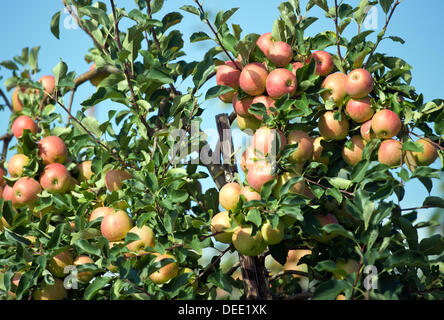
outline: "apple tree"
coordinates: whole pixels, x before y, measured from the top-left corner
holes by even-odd
[[[433,223],[418,222],[418,209],[444,207],[444,198],[429,196],[415,208],[402,208],[399,204],[411,179],[420,181],[429,192],[444,166],[444,99],[426,100],[412,85],[412,66],[402,59],[377,51],[380,41],[405,41],[386,32],[400,0],[360,1],[356,6],[345,1],[309,0],[303,8],[299,0],[289,0],[278,5],[279,15],[268,34],[244,34],[240,25],[228,23],[237,8],[221,11],[211,19],[200,0],[194,0],[162,15],[163,0],[135,0],[136,9],[126,10],[122,1],[62,0],[63,5],[94,46],[85,50],[85,59],[92,67],[81,74],[60,60],[47,75],[36,80],[39,48],[24,48],[20,54],[0,63],[11,75],[3,82],[11,97],[1,90],[4,110],[10,117],[10,125],[1,139],[3,143],[1,180],[0,291],[2,299],[216,299],[442,299],[444,238],[439,233],[420,239],[417,231]],[[219,143],[212,149],[206,133],[200,129],[204,102],[210,103],[217,98],[233,106],[232,114],[214,114]],[[183,19],[201,21],[202,27],[191,35],[189,42],[210,41],[215,44],[197,62],[184,51],[184,38],[180,30]],[[374,42],[369,39],[374,30],[361,30],[371,4],[382,7],[386,23]],[[333,29],[312,35],[309,28],[320,18],[309,15],[315,5],[331,20]],[[238,163],[231,128],[235,124],[251,137]],[[111,102],[120,108],[106,107],[107,119],[101,123],[90,112],[94,106]],[[75,101],[76,89],[92,83],[91,95],[84,101]],[[59,39],[60,10],[50,19],[50,31]],[[207,264],[202,262],[209,248],[218,251]],[[236,257],[228,267],[221,262],[229,252]],[[179,83],[187,83],[187,90],[178,90]],[[430,166],[439,162],[441,170]],[[9,151],[15,155],[6,161]]]

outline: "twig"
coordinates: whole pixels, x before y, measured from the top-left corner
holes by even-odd
[[[335,17],[334,22],[335,20],[336,34],[336,42],[338,55],[341,61],[343,61],[342,54],[341,56],[340,43],[339,33],[338,18],[338,5],[337,0],[335,0]]]
[[[419,207],[415,207],[409,208],[398,209],[401,211],[410,211],[422,209],[435,208],[437,207],[434,206],[423,206]]]
[[[427,141],[441,150],[444,150],[444,147],[443,147],[439,144],[435,142],[430,139],[428,140]],[[425,137],[419,135],[414,133],[414,132],[409,130],[409,133],[421,139],[424,139]]]
[[[318,183],[317,182],[312,180],[305,177],[303,177],[304,180],[312,184],[314,184],[318,186],[323,188],[324,189],[329,189],[329,187],[327,187]],[[353,196],[354,196],[354,193],[344,190],[338,190],[341,192],[348,195]]]
[[[11,111],[12,111],[12,106],[8,99],[4,93],[2,89],[0,89],[0,94],[3,98],[6,104]]]
[[[12,139],[13,135],[11,134],[6,134],[1,137],[1,140],[3,140],[3,146],[2,155],[0,163],[0,166],[3,166],[3,164],[5,161],[7,156],[8,148],[9,144]]]
[[[306,293],[301,293],[290,296],[285,298],[284,300],[306,300],[312,297],[312,293],[308,292],[304,292]]]
[[[68,109],[69,113],[71,113],[72,107],[73,102],[75,93],[76,91],[75,87],[74,89],[72,89],[71,97],[69,102]],[[70,122],[70,118],[71,119],[69,115],[68,114],[67,121],[68,126]]]
[[[210,265],[205,268],[205,270],[200,273],[193,281],[190,285],[194,285],[200,278],[215,266],[218,262],[228,251],[232,249],[232,245],[231,245],[228,247],[223,251],[221,253]]]
[[[148,291],[143,288],[139,286],[138,286],[129,280],[127,279],[125,279],[125,283],[126,282],[132,286],[134,288],[144,293],[150,297],[152,297],[152,296]]]
[[[273,281],[285,275],[287,275],[291,274],[303,276],[308,278],[309,274],[306,272],[295,270],[285,270],[280,272],[270,277],[269,281]]]
[[[234,274],[234,273],[240,266],[240,262],[237,263],[230,268],[226,274],[230,276]]]

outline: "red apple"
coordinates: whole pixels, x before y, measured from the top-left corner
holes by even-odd
[[[297,70],[305,65],[304,63],[300,62],[295,62],[293,63],[292,64],[292,72],[296,77],[296,74]]]
[[[277,148],[278,138],[278,134],[280,138],[280,150],[282,150],[286,144],[286,139],[283,133],[276,129],[269,128],[264,126],[256,130],[255,134],[253,136],[252,142],[252,146],[254,150],[265,156],[269,154],[276,155],[278,151]]]
[[[400,165],[403,154],[402,150],[402,146],[401,142],[393,139],[383,140],[380,145],[378,151],[378,162],[389,165],[391,167],[396,167]]]
[[[341,140],[345,139],[348,133],[349,129],[349,122],[345,115],[341,112],[341,121],[337,120],[333,117],[335,112],[331,111],[326,111],[319,119],[318,127],[321,135],[327,140]]]
[[[322,88],[329,89],[321,93],[322,100],[323,99],[325,103],[328,99],[332,98],[336,106],[341,106],[346,95],[345,88],[345,83],[346,75],[343,73],[336,72],[338,73],[329,74],[324,80],[322,84]]]
[[[268,115],[270,115],[271,114],[270,107],[274,107],[276,101],[268,96],[260,95],[261,96],[257,96],[253,99],[251,104],[261,103],[264,104],[265,107]],[[263,119],[263,117],[259,115],[255,114],[254,113],[254,117],[259,120],[262,121]]]
[[[293,51],[290,45],[285,42],[281,41],[277,41],[271,44],[273,45],[269,48],[267,56],[276,66],[277,67],[283,67],[289,64],[291,61],[293,57]]]
[[[398,115],[394,112],[388,109],[384,109],[375,113],[371,121],[371,127],[377,138],[384,139],[389,139],[397,135],[401,129],[402,124],[400,119]]]
[[[67,148],[63,140],[56,136],[48,136],[39,141],[38,146],[38,155],[43,159],[44,164],[59,163],[64,163],[68,157],[68,153]]]
[[[106,173],[105,178],[105,184],[107,189],[111,192],[116,191],[121,189],[123,185],[123,181],[127,180],[132,178],[131,174],[126,171],[120,170],[111,170]]]
[[[295,151],[289,156],[288,160],[293,163],[304,163],[308,160],[312,158],[314,150],[312,138],[305,132],[300,130],[292,130],[288,135],[287,140],[287,144],[296,144],[298,145]]]
[[[38,80],[42,85],[46,94],[50,94],[54,91],[55,87],[55,80],[54,76],[50,75],[46,75],[44,76],[43,76]]]
[[[347,76],[345,84],[345,89],[348,95],[352,98],[358,99],[366,97],[373,89],[374,85],[374,81],[372,75],[367,70],[360,68],[361,69],[356,69],[350,72]]]
[[[103,217],[108,214],[113,212],[114,210],[113,208],[109,207],[96,207],[91,213],[88,221],[91,222],[101,217]]]
[[[268,72],[265,66],[260,63],[254,62],[245,66],[242,71],[239,78],[239,85],[242,90],[248,94],[254,96],[261,95],[265,91],[266,85],[266,80],[268,76]]]
[[[8,163],[8,169],[9,173],[13,179],[14,178],[21,177],[23,174],[24,167],[29,164],[30,158],[27,156],[23,154],[14,154],[10,159]]]
[[[103,217],[101,224],[101,231],[102,235],[110,241],[118,241],[124,239],[126,235],[133,226],[132,221],[128,214],[121,210],[116,210],[111,212]]]
[[[315,73],[318,75],[325,76],[332,72],[334,65],[332,57],[328,52],[322,51],[316,51],[312,53],[308,62],[310,62],[311,58],[314,58],[316,63],[316,69]]]
[[[177,276],[179,271],[179,267],[177,261],[174,256],[173,256],[169,254],[163,254],[161,255],[157,253],[154,254],[158,257],[156,257],[155,262],[159,262],[165,259],[171,259],[175,261],[176,262],[171,262],[163,266],[159,269],[149,275],[149,277],[154,283],[158,284],[162,284],[168,281]]]
[[[347,102],[346,109],[346,114],[354,121],[358,123],[362,123],[367,121],[372,118],[374,114],[374,110],[372,108],[370,97],[366,97],[361,99],[351,99]]]
[[[266,88],[268,95],[272,98],[277,99],[287,94],[291,96],[296,92],[297,86],[297,80],[294,74],[290,71],[281,67],[270,72],[266,80]]]
[[[371,125],[372,121],[370,120],[368,120],[361,125],[360,132],[363,139],[368,142],[376,137],[375,136],[375,135],[371,129]]]
[[[273,40],[270,32],[263,34],[258,38],[257,42],[256,42],[260,50],[267,56],[269,50],[273,44]]]
[[[41,186],[35,179],[28,177],[22,177],[15,182],[13,188],[13,193],[14,197],[13,204],[18,207],[26,205],[31,205],[35,203],[38,199],[38,194],[42,192]]]
[[[432,144],[430,139],[428,138],[422,138],[417,141],[417,142],[423,146],[424,150],[423,152],[412,152],[414,158],[415,158],[417,165],[422,166],[427,166],[431,164],[437,159],[438,155],[438,153],[436,147]]]
[[[232,101],[234,109],[237,114],[241,116],[251,116],[249,112],[248,111],[252,103],[253,99],[252,97],[246,97],[240,100],[238,100],[238,93],[235,93]]]
[[[13,204],[14,206],[15,202],[13,188],[8,185],[4,185],[2,194],[2,198],[6,201],[10,200]]]
[[[257,162],[252,165],[248,171],[247,176],[247,180],[249,185],[254,189],[259,192],[264,184],[269,181],[276,178],[276,176],[272,167],[271,164],[265,161],[260,161],[262,162]]]
[[[33,134],[37,133],[38,128],[37,127],[36,123],[29,117],[25,115],[21,115],[15,120],[14,121],[12,125],[11,130],[14,136],[18,139],[23,135],[23,130],[27,129],[28,130]]]
[[[224,243],[231,243],[232,241],[232,237],[233,231],[226,231],[230,229],[231,229],[232,225],[231,224],[231,220],[229,216],[228,211],[224,211],[218,213],[212,217],[210,224],[211,231],[214,235],[214,233],[219,233],[214,236],[217,242],[218,241]]]
[[[243,195],[248,203],[248,201],[257,200],[261,200],[261,197],[259,193],[251,189],[251,187],[247,186],[243,186],[240,192],[240,195]]]
[[[326,139],[322,138],[324,137],[316,137],[313,141],[313,154],[312,161],[322,163],[328,166],[329,164],[329,157],[325,156],[323,158],[322,153],[324,148],[323,147],[321,144],[321,141]]]
[[[221,65],[217,67],[216,76],[216,82],[218,85],[222,85],[231,87],[236,90],[239,86],[239,79],[241,72],[230,60],[223,65]]]
[[[23,104],[19,97],[19,87],[16,87],[13,92],[12,95],[11,101],[12,103],[12,111],[14,112],[18,112],[23,110]],[[21,92],[25,92],[26,90],[27,89],[23,88],[20,87]]]
[[[219,202],[222,207],[226,210],[235,210],[239,201],[241,187],[238,183],[234,182],[225,184],[220,190],[219,193]]]
[[[40,178],[40,183],[42,187],[50,193],[59,194],[67,192],[70,187],[72,182],[70,173],[65,166],[59,163],[53,163],[45,166],[44,170]]]
[[[129,233],[132,233],[137,235],[141,238],[128,244],[127,243],[127,248],[132,252],[140,253],[145,252],[145,247],[149,247],[148,246],[153,248],[155,245],[155,238],[153,230],[149,227],[145,225],[143,225],[140,229],[136,226],[129,230]]]
[[[364,139],[359,135],[355,135],[351,137],[352,144],[351,149],[350,149],[345,146],[343,148],[342,152],[342,156],[345,162],[351,166],[355,166],[358,162],[362,160],[362,154],[366,143]]]
[[[244,171],[248,171],[253,164],[258,161],[262,161],[265,160],[264,156],[255,152],[253,146],[249,146],[244,152],[241,159],[241,169]]]
[[[85,255],[80,255],[74,260],[73,265],[76,266],[80,266],[84,264],[94,264],[94,260],[89,257]],[[77,275],[78,280],[85,283],[89,283],[94,276],[92,272],[90,271],[84,271],[82,272],[78,272]]]

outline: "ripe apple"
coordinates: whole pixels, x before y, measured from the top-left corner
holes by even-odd
[[[254,133],[257,129],[261,127],[261,121],[256,118],[252,116],[241,116],[238,114],[236,118],[236,119],[239,129],[250,135],[254,134]]]
[[[80,255],[74,260],[73,265],[76,266],[80,266],[84,264],[94,264],[94,260],[89,257],[85,255]],[[77,275],[77,279],[85,283],[89,283],[94,276],[93,272],[89,271],[84,271],[82,272],[78,272]]]
[[[46,75],[44,76],[43,76],[38,80],[42,85],[46,94],[50,94],[54,91],[55,87],[55,80],[54,76],[50,75]]]
[[[321,135],[324,139],[329,140],[341,140],[345,139],[348,133],[349,129],[349,122],[345,115],[341,112],[341,120],[336,120],[334,117],[335,112],[331,111],[326,111],[319,119],[318,127]]]
[[[304,163],[308,160],[312,158],[314,150],[313,142],[310,136],[306,132],[299,130],[292,130],[288,135],[287,140],[287,144],[296,144],[298,145],[295,151],[289,156],[288,160],[293,163]]]
[[[285,172],[278,176],[276,185],[274,187],[272,191],[272,194],[276,197],[274,198],[279,198],[281,187],[292,178],[298,177],[301,175],[295,173],[289,172]],[[305,195],[306,188],[306,184],[304,180],[302,180],[293,185],[293,186],[289,191],[290,193],[294,193],[302,195]]]
[[[336,300],[347,300],[345,295],[341,294],[339,294],[336,298]]]
[[[41,186],[35,179],[28,177],[22,177],[15,182],[13,188],[13,197],[14,195],[13,204],[17,207],[21,207],[27,205],[31,205],[35,203],[38,199],[38,194],[42,192]]]
[[[350,97],[356,99],[363,98],[367,96],[373,89],[374,85],[374,81],[372,75],[366,70],[362,68],[358,68],[360,69],[355,69],[348,74],[346,78],[345,86],[345,90]]]
[[[168,281],[177,276],[179,271],[179,267],[177,261],[174,256],[173,256],[169,254],[161,254],[155,253],[156,257],[154,261],[159,262],[165,259],[171,259],[175,262],[171,262],[163,266],[159,269],[149,275],[149,277],[154,283],[158,284],[162,284]]]
[[[36,123],[29,117],[25,115],[22,115],[17,118],[14,121],[12,125],[11,130],[13,134],[17,139],[21,138],[23,134],[23,130],[27,129],[28,131],[29,129],[32,134],[36,134],[38,129]]]
[[[358,162],[362,160],[362,158],[363,150],[366,144],[365,140],[359,135],[355,135],[350,138],[352,142],[351,150],[344,145],[342,152],[342,156],[345,162],[351,166],[355,166]]]
[[[155,245],[155,238],[153,230],[149,227],[145,225],[140,228],[136,226],[129,230],[130,234],[131,233],[137,234],[140,238],[140,240],[137,240],[127,244],[127,248],[132,252],[141,253],[141,252],[145,252],[145,247],[154,247]]]
[[[298,250],[289,250],[288,252],[286,261],[283,267],[283,270],[290,270],[307,272],[307,265],[305,264],[299,264],[300,259],[306,255],[310,255],[312,253],[311,250],[304,250],[300,249]],[[300,275],[295,274],[294,273],[293,278],[299,278],[302,276]]]
[[[269,96],[259,95],[261,96],[256,96],[252,101],[252,105],[258,103],[262,103],[265,107],[268,115],[270,115],[271,114],[270,107],[274,107],[275,105],[275,100],[269,97]],[[263,120],[263,117],[259,115],[255,114],[254,113],[254,117],[261,121]]]
[[[361,125],[360,132],[363,139],[368,142],[376,137],[371,127],[372,120],[368,120]]]
[[[79,182],[86,181],[90,180],[94,174],[92,170],[92,162],[91,160],[87,160],[77,164],[76,169],[78,172],[78,176],[77,178]]]
[[[222,85],[231,87],[236,90],[239,86],[239,79],[241,72],[232,62],[233,61],[228,61],[224,64],[217,67],[216,76],[216,82],[218,85]]]
[[[105,183],[107,190],[111,192],[116,191],[121,189],[123,185],[123,181],[132,178],[131,174],[129,172],[121,170],[111,170],[106,173],[105,178]]]
[[[261,35],[258,39],[256,43],[260,50],[267,56],[269,50],[273,44],[273,40],[271,34],[271,32],[269,32]]]
[[[332,98],[336,106],[341,106],[346,96],[345,87],[346,74],[338,72],[337,73],[329,74],[324,80],[321,87],[329,90],[327,90],[321,93],[321,96],[325,103],[328,99]]]
[[[279,68],[271,71],[266,79],[266,90],[268,94],[271,98],[277,99],[287,94],[293,96],[296,91],[297,87],[297,80],[295,75],[290,71],[283,68]]]
[[[224,243],[229,243],[229,245],[232,241],[232,237],[233,231],[225,231],[232,228],[231,221],[231,220],[229,216],[228,211],[224,211],[218,213],[212,217],[210,224],[211,232],[213,233],[222,232],[217,234],[213,237],[218,241]]]
[[[265,156],[269,154],[276,155],[278,151],[277,150],[278,139],[280,139],[280,150],[283,150],[286,144],[286,139],[284,135],[281,131],[264,126],[256,130],[253,136],[252,142],[252,146],[254,150]]]
[[[293,57],[293,51],[290,45],[285,42],[281,41],[275,41],[277,42],[273,42],[271,46],[268,50],[268,52],[267,56],[276,66],[277,67],[283,67],[289,64],[291,61]]]
[[[402,124],[400,119],[398,115],[394,112],[388,109],[384,109],[375,113],[371,121],[371,128],[375,134],[376,138],[385,139],[389,139],[397,135],[401,129]]]
[[[21,88],[17,87],[13,91],[11,100],[12,104],[12,111],[15,112],[19,112],[23,110],[23,104],[19,97],[19,91],[20,89],[23,94],[26,90],[27,89],[20,87]]]
[[[219,202],[222,207],[226,210],[235,210],[239,201],[241,187],[238,183],[234,182],[225,184],[220,190],[219,193]]]
[[[304,63],[300,62],[293,62],[292,65],[292,72],[296,77],[296,74],[297,70],[305,65]]]
[[[321,141],[324,140],[324,141],[326,140],[322,137],[316,137],[313,141],[313,152],[312,161],[322,163],[328,166],[329,164],[329,157],[327,156],[322,156],[323,149],[324,149],[322,145],[321,146]]]
[[[318,221],[322,227],[329,224],[339,224],[339,223],[337,219],[333,214],[329,213],[325,215],[319,213],[315,215],[315,217]],[[328,234],[324,231],[322,231],[322,236],[319,237],[317,236],[314,237],[317,241],[325,243],[330,241],[331,239],[335,237],[336,236],[332,234]]]
[[[11,187],[8,185],[4,185],[2,194],[2,198],[6,201],[10,200],[13,204],[14,205],[15,203],[13,187]]]
[[[432,144],[430,139],[428,138],[422,138],[417,141],[417,142],[423,146],[424,150],[423,152],[412,152],[414,158],[415,158],[417,165],[422,166],[427,166],[431,164],[437,159],[438,155],[438,153],[436,147]]]
[[[27,156],[23,154],[14,154],[10,159],[8,163],[8,170],[11,177],[14,178],[21,177],[23,174],[24,167],[29,164],[30,160],[31,159]]]
[[[243,195],[246,199],[247,203],[248,201],[257,200],[261,200],[261,195],[257,192],[251,189],[251,187],[247,186],[243,186],[240,192],[240,195]]]
[[[97,87],[108,75],[107,73],[103,72],[104,73],[100,73],[94,77],[90,79],[91,84],[92,84]],[[94,63],[90,66],[90,70],[94,70],[96,68],[96,64]]]
[[[391,139],[382,141],[380,145],[378,151],[378,162],[389,165],[391,167],[396,167],[400,165],[403,154],[402,149],[402,145],[400,141]]]
[[[33,296],[34,300],[62,300],[66,298],[67,298],[68,294],[64,286],[64,284],[63,280],[56,278],[53,280],[55,281],[53,285],[50,285],[43,281],[42,282],[40,286],[40,288],[38,288],[34,291]]]
[[[61,278],[65,277],[68,273],[65,273],[65,267],[70,266],[68,265],[73,265],[74,260],[73,256],[70,251],[66,250],[58,254],[51,259],[48,263],[48,269],[54,277]]]
[[[253,99],[252,97],[246,97],[242,99],[238,100],[238,93],[235,93],[232,101],[234,109],[237,114],[241,116],[251,116],[248,110],[249,110],[250,107],[252,103]]]
[[[239,85],[242,90],[248,94],[254,96],[261,95],[265,91],[266,85],[266,80],[268,76],[268,72],[265,66],[260,63],[254,62],[245,66],[242,71],[239,78]]]
[[[248,184],[254,189],[259,192],[264,184],[272,179],[277,178],[271,165],[271,164],[265,161],[261,161],[253,164],[249,170],[248,169],[247,178]]]
[[[265,160],[264,156],[255,151],[253,147],[249,146],[244,152],[241,159],[241,168],[244,172],[249,170],[250,167],[256,162]]]
[[[99,208],[95,208],[91,213],[88,221],[91,222],[97,219],[113,212],[114,210],[113,208],[109,207],[97,207]]]
[[[43,159],[44,164],[59,163],[64,163],[68,157],[68,153],[67,148],[63,140],[56,136],[48,136],[39,141],[38,146],[38,155]]]
[[[316,64],[316,69],[315,73],[321,76],[325,76],[331,73],[333,69],[334,65],[332,57],[328,52],[324,51],[316,51],[311,54],[311,55],[308,61],[309,63],[312,57],[313,59],[314,57]]]
[[[366,97],[359,99],[351,99],[347,102],[346,109],[346,114],[354,121],[358,123],[362,123],[367,121],[373,117],[374,111],[372,108],[370,97]]]
[[[118,241],[124,239],[126,235],[133,226],[132,221],[128,214],[121,210],[115,210],[107,214],[103,218],[101,224],[101,231],[102,235],[110,241]]]
[[[260,254],[265,250],[267,245],[263,239],[262,235],[260,230],[257,230],[256,234],[252,235],[252,227],[237,227],[233,233],[232,242],[236,250],[241,254],[247,256],[256,256]]]
[[[340,269],[344,271],[348,274],[356,273],[360,270],[359,262],[353,259],[348,259],[346,262],[344,259],[340,259],[340,260],[336,262],[336,266]],[[345,276],[342,275],[335,272],[334,277],[340,279],[345,279]]]
[[[66,193],[71,186],[72,180],[70,173],[63,164],[57,163],[52,163],[45,166],[44,170],[40,178],[40,183],[42,187],[50,193],[57,194]]]
[[[283,240],[285,228],[284,222],[280,221],[275,229],[272,228],[270,221],[267,220],[262,226],[261,229],[261,234],[263,238],[264,241],[269,245],[274,245],[279,243]]]

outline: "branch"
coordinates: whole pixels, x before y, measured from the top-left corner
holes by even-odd
[[[6,134],[2,136],[1,135],[0,140],[3,140],[3,147],[1,159],[0,164],[0,166],[3,166],[7,156],[8,148],[9,144],[12,139],[13,135],[11,134]]]
[[[102,67],[93,69],[86,72],[74,79],[74,91],[79,86],[85,82],[92,79],[97,76],[102,74],[106,74],[121,73],[122,71],[116,67],[107,65]]]
[[[12,106],[8,99],[4,93],[2,89],[0,89],[0,94],[3,98],[6,104],[11,111],[13,110],[12,107]]]
[[[273,281],[285,275],[293,274],[302,276],[308,278],[309,274],[306,272],[294,270],[285,270],[280,272],[270,277],[269,281]]]
[[[335,0],[335,17],[334,22],[335,20],[336,34],[336,42],[338,55],[341,61],[343,61],[342,54],[341,56],[340,43],[339,33],[338,18],[338,5],[337,0]]]
[[[441,150],[444,150],[444,147],[443,147],[439,144],[435,142],[430,139],[427,141],[430,143]],[[415,134],[414,132],[409,130],[409,133],[419,138],[424,139],[425,139],[425,137]]]
[[[327,187],[318,183],[317,182],[312,180],[305,177],[303,177],[304,180],[312,184],[314,184],[325,189],[329,189],[329,187]],[[354,193],[344,190],[338,190],[341,192],[347,195],[354,197]]]
[[[304,292],[306,293],[301,293],[290,296],[284,299],[285,300],[306,300],[312,297],[312,293],[308,292]]]
[[[232,245],[231,245],[228,247],[223,251],[221,253],[213,262],[206,267],[204,271],[203,271],[188,285],[194,285],[202,276],[210,271],[218,262],[228,251],[232,249]]]

